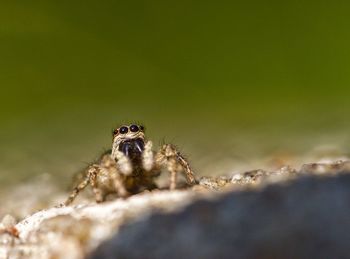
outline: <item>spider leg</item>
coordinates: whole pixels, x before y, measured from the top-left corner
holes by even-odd
[[[131,174],[133,169],[132,168],[131,162],[129,158],[123,153],[119,151],[116,151],[114,156],[116,157],[111,156],[111,159],[115,159],[117,164],[118,170],[119,168],[118,173],[121,173],[125,175],[129,175]]]
[[[170,190],[174,190],[176,188],[177,176],[178,171],[176,169],[176,163],[174,159],[169,159],[168,168],[168,169],[170,172]]]
[[[90,166],[85,177],[73,190],[63,205],[67,206],[72,203],[79,193],[81,191],[89,184],[92,178],[95,178],[98,171],[96,166],[92,165],[93,166]]]
[[[147,142],[145,145],[144,150],[142,154],[142,162],[143,168],[147,171],[151,171],[153,167],[154,163],[154,154],[152,150],[152,147],[153,145],[151,141],[147,141]]]
[[[115,190],[117,193],[119,197],[127,197],[128,195],[128,193],[124,185],[124,184],[121,173],[120,173],[116,167],[114,167],[111,171],[111,177],[112,177]]]
[[[122,153],[120,152],[116,155],[122,160],[117,160],[117,161],[111,156],[107,156],[103,161],[104,168],[103,169],[107,170],[113,182],[113,184],[115,191],[118,195],[120,197],[124,197],[128,196],[128,193],[126,189],[124,184],[123,177],[126,177],[126,174],[128,174],[128,170],[131,170],[130,160]],[[121,171],[126,168],[127,170]]]
[[[97,175],[96,173],[92,175],[91,174],[90,180],[90,184],[93,190],[95,197],[96,202],[99,203],[104,201],[104,195],[101,189],[99,187],[98,189],[97,179]],[[95,167],[97,172],[98,171],[102,169],[97,166]]]
[[[192,185],[196,183],[195,177],[193,172],[185,158],[179,153],[174,146],[169,144],[166,144],[161,147],[160,151],[156,154],[156,163],[159,165],[165,165],[170,173],[170,189],[176,189],[176,185],[177,173],[182,170],[181,169],[185,172],[185,176],[188,183],[188,184]]]
[[[187,180],[189,184],[193,185],[197,183],[196,182],[195,176],[187,160],[178,152],[177,153],[177,158],[179,162],[183,168],[186,175]]]

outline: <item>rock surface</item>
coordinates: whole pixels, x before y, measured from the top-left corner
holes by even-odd
[[[276,171],[253,170],[229,177],[202,177],[200,184],[189,189],[171,191],[167,190],[158,190],[138,194],[131,197],[97,204],[82,194],[72,207],[53,207],[65,198],[66,194],[57,190],[47,177],[11,190],[8,194],[1,197],[2,206],[0,212],[3,219],[0,224],[0,258],[64,258],[81,259],[90,254],[91,258],[276,258],[341,258],[346,255],[346,247],[350,239],[350,162],[340,162],[303,165],[300,170],[286,166]]]
[[[285,185],[271,185],[260,191],[254,192],[250,191],[234,192],[214,201],[198,201],[181,212],[169,215],[157,214],[149,218],[122,228],[119,233],[110,240],[104,243],[91,255],[90,259],[107,258],[141,258],[145,259],[170,258],[199,258],[203,259],[220,258],[349,258],[350,226],[350,174],[330,178],[308,177],[303,177],[292,183]]]
[[[155,211],[165,211],[170,212],[176,210],[192,201],[194,197],[193,193],[189,191],[179,191],[161,191],[149,192],[133,196],[126,200],[121,199],[111,202],[106,202],[102,204],[97,204],[81,205],[65,207],[56,207],[49,209],[40,211],[26,218],[15,225],[12,218],[8,215],[4,217],[2,225],[2,234],[0,231],[0,258],[82,258],[102,241],[112,235],[123,224],[141,216],[145,217]]]

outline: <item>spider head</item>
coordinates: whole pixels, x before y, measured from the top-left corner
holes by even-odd
[[[140,157],[144,149],[145,140],[144,131],[144,126],[139,126],[135,124],[132,124],[127,126],[122,126],[118,128],[113,131],[113,143],[112,154],[117,150],[123,152],[127,156],[132,159],[138,157]]]

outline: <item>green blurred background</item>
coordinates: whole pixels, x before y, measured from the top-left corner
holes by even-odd
[[[110,145],[112,128],[126,122],[137,121],[145,123],[150,138],[157,144],[164,140],[175,143],[187,154],[198,174],[231,173],[242,164],[253,167],[253,160],[276,154],[304,154],[315,147],[332,145],[347,154],[350,106],[348,102],[350,75],[350,29],[349,2],[345,1],[209,1],[11,1],[3,0],[0,4],[0,114],[1,118],[0,137],[0,186],[7,186],[43,173],[50,173],[60,182],[65,184],[73,174]]]

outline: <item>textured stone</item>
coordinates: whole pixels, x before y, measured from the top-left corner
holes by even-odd
[[[75,202],[73,206],[63,207],[54,207],[67,197],[47,175],[12,188],[1,197],[0,220],[0,258],[31,258],[40,259],[52,258],[77,259],[86,258],[87,254],[99,247],[93,254],[91,258],[173,258],[347,258],[347,245],[350,241],[349,216],[350,197],[349,162],[336,161],[331,163],[321,163],[305,164],[299,171],[287,165],[276,171],[252,170],[229,177],[203,177],[194,188],[172,190],[161,189],[134,195],[126,199],[118,199],[96,204],[89,192],[84,192]]]
[[[270,185],[260,190],[252,191],[233,192],[213,201],[198,201],[188,207],[183,211],[169,215],[160,213],[131,225],[123,227],[117,235],[105,242],[91,255],[90,259],[105,258],[141,258],[145,259],[172,258],[273,258],[349,258],[350,226],[350,174],[344,174],[332,177],[302,176],[295,181],[288,182],[282,185]]]

